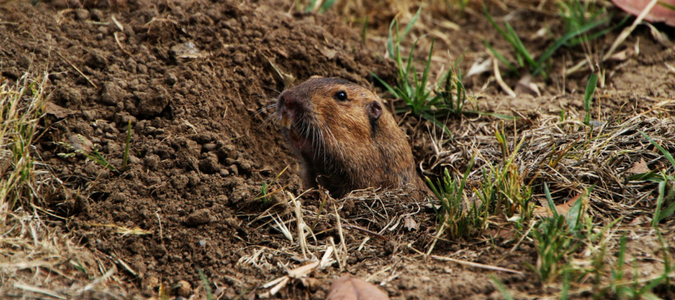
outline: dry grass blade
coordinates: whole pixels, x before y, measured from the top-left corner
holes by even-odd
[[[288,276],[284,276],[284,277],[279,278],[278,283],[271,289],[270,294],[273,295],[274,295],[289,282],[290,278]]]
[[[625,40],[642,21],[649,13],[652,9],[658,2],[658,0],[651,0],[649,3],[634,21],[632,25],[624,29],[612,45],[608,52],[603,56],[602,60],[605,61],[611,57],[621,43],[623,43]]]
[[[78,68],[71,62],[62,55],[57,51],[56,52],[58,56],[72,67],[95,88],[97,89],[98,88],[96,84],[93,83],[90,78],[86,75]]]
[[[327,249],[324,253],[324,255],[323,255],[319,265],[320,268],[325,268],[331,265],[332,263],[330,259],[330,258],[333,253],[335,248],[332,246],[331,246],[327,248]]]
[[[39,196],[42,186],[37,184],[36,172],[34,162],[32,146],[37,135],[38,121],[45,105],[44,90],[47,80],[47,73],[35,77],[29,73],[25,73],[14,86],[5,80],[0,87],[0,204],[7,204],[6,209],[10,210],[15,209],[17,203],[25,209],[30,209],[33,203],[40,200]],[[45,177],[50,174],[43,174],[40,176]]]
[[[494,69],[494,73],[495,79],[498,83],[501,88],[510,96],[514,98],[517,96],[516,94],[503,80],[498,66],[499,62],[496,57],[492,57],[492,62]]]
[[[476,263],[460,260],[455,259],[447,257],[432,255],[428,256],[430,257],[437,260],[454,262],[462,265],[474,267],[491,270],[517,274],[522,275],[523,273],[519,271],[511,269],[487,265]]]
[[[82,294],[93,289],[95,286],[105,281],[118,271],[117,270],[117,269],[114,265],[113,267],[109,269],[106,273],[101,276],[97,278],[92,282],[87,285],[80,290],[79,290],[77,294]]]
[[[342,269],[342,266],[345,265],[348,257],[348,249],[346,245],[345,239],[341,225],[342,223],[336,206],[333,206],[334,209],[338,231],[339,236],[341,241],[341,245],[342,251],[344,254],[343,260],[340,264],[340,268]],[[338,261],[340,261],[339,257],[336,250],[336,256],[338,256]]]
[[[59,299],[68,299],[68,298],[53,291],[47,289],[41,288],[23,283],[15,283],[14,286],[16,288],[27,291],[45,295]]]
[[[298,279],[306,276],[312,271],[318,267],[320,263],[319,261],[316,261],[294,269],[288,271],[288,275],[289,277]]]
[[[290,279],[300,279],[306,277],[321,264],[318,260],[314,262],[310,263],[292,270],[288,270],[288,274],[278,278],[266,283],[261,287],[266,288],[273,287],[270,291],[270,295],[275,295],[282,288],[287,285]]]
[[[298,238],[303,255],[303,259],[307,260],[307,252],[309,252],[307,245],[306,235],[305,234],[305,229],[309,227],[304,223],[302,216],[303,216],[301,207],[301,203],[289,192],[286,193],[290,198],[293,205],[295,209],[296,219],[298,234]]]
[[[282,81],[284,84],[284,88],[288,88],[292,87],[294,80],[295,82],[295,78],[292,74],[284,72],[270,59],[266,57],[269,63],[276,72],[276,73]]]

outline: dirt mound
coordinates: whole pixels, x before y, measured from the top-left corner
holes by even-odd
[[[243,223],[238,214],[257,214],[273,203],[264,204],[258,197],[266,184],[272,183],[285,167],[296,168],[296,162],[277,132],[269,114],[277,93],[285,87],[278,72],[287,73],[300,80],[316,75],[341,77],[364,84],[372,71],[388,77],[392,68],[363,47],[356,34],[332,19],[318,15],[286,14],[262,4],[216,3],[205,1],[156,2],[152,1],[128,1],[112,7],[95,3],[72,9],[53,10],[59,3],[30,5],[25,3],[13,3],[0,9],[3,20],[0,39],[7,41],[0,52],[0,68],[4,77],[15,80],[27,69],[48,71],[52,92],[43,136],[38,151],[43,160],[64,182],[64,188],[53,192],[49,206],[68,220],[66,227],[78,235],[90,249],[125,261],[139,274],[138,279],[157,278],[172,283],[185,278],[195,285],[201,281],[195,267],[201,268],[208,278],[241,277],[234,265],[249,244],[274,246],[274,241],[264,232]],[[287,190],[298,193],[299,181],[292,170],[282,174],[280,181],[291,183]],[[83,153],[94,153],[96,148],[109,165],[89,159]],[[128,131],[130,135],[128,169],[122,170]],[[139,228],[133,234],[119,234],[122,228]]]

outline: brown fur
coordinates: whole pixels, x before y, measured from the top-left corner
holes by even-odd
[[[416,172],[412,152],[403,132],[377,96],[368,89],[339,78],[313,77],[296,87],[286,90],[279,96],[277,104],[277,115],[284,125],[283,132],[301,160],[305,187],[316,187],[317,183],[329,190],[333,197],[343,197],[352,190],[369,187],[386,187],[395,188],[410,184],[427,192],[427,188]],[[340,101],[338,95],[341,91],[345,92],[348,99]]]

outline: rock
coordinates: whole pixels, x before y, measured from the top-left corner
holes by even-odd
[[[75,12],[76,19],[80,21],[83,21],[89,19],[90,15],[89,11],[85,9],[77,9]]]
[[[83,152],[88,153],[92,151],[93,144],[90,140],[83,136],[79,134],[74,134],[76,135],[71,135],[68,139],[68,143],[72,146],[74,150]]]

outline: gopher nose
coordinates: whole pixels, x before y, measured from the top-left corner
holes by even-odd
[[[277,105],[277,108],[282,109],[280,108],[285,108],[286,110],[295,111],[299,108],[299,103],[297,99],[291,95],[285,92],[283,92],[279,97]]]

